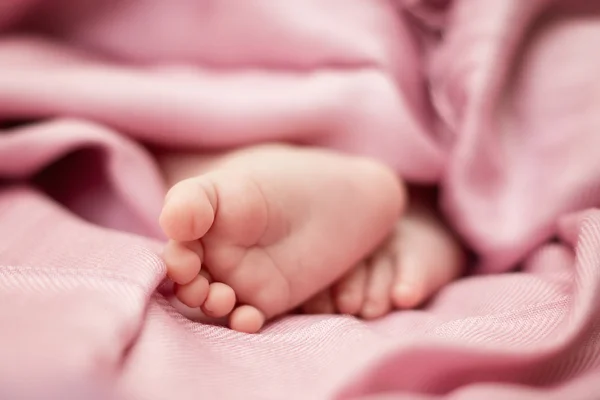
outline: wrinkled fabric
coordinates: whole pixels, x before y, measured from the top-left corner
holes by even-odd
[[[5,398],[78,398],[92,394],[123,399],[217,398],[274,399],[599,399],[600,393],[600,212],[595,209],[600,203],[600,79],[600,3],[592,0],[404,0],[168,1],[156,0],[5,0],[0,5],[0,394]],[[258,335],[247,335],[185,319],[172,307],[163,284],[166,270],[158,255],[163,238],[156,222],[166,188],[146,145],[203,151],[249,145],[269,140],[321,146],[378,158],[412,184],[439,184],[443,212],[476,256],[475,273],[448,286],[423,310],[396,312],[378,321],[366,322],[343,316],[290,316],[274,322]]]

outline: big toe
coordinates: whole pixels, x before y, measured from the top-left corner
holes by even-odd
[[[181,181],[172,187],[167,194],[159,222],[164,232],[170,239],[178,241],[190,241],[201,238],[210,228],[214,220],[216,205],[216,191],[212,183],[207,179],[203,177],[196,177]]]
[[[458,277],[463,270],[465,259],[464,253],[458,242],[447,232],[427,232],[407,233],[404,244],[396,262],[396,270],[392,294],[392,300],[395,307],[401,309],[417,307],[427,300],[445,285]]]

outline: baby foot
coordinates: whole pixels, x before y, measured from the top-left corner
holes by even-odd
[[[403,193],[397,179],[391,171],[369,160],[336,154],[320,150],[274,146],[263,146],[226,155],[204,173],[183,180],[173,186],[167,195],[160,219],[161,226],[170,240],[163,253],[169,276],[177,285],[176,297],[188,307],[200,307],[209,316],[218,318],[228,315],[231,329],[249,333],[259,331],[266,320],[296,307],[324,288],[329,286],[359,260],[372,251],[393,229],[403,207]],[[178,170],[190,170],[189,158],[181,157],[183,165],[178,165],[178,156],[172,156],[166,176],[182,174]],[[216,282],[211,283],[201,271],[208,272]]]
[[[427,300],[442,287],[460,275],[464,266],[465,256],[459,243],[438,218],[424,208],[410,208],[398,223],[396,229],[389,239],[372,256],[349,271],[336,283],[310,299],[302,308],[305,313],[330,313],[337,311],[341,313],[360,316],[366,319],[378,318],[388,313],[393,309],[407,309],[417,307]]]

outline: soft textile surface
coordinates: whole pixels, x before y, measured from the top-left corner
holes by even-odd
[[[0,163],[0,392],[49,398],[80,398],[116,387],[115,396],[126,399],[238,398],[251,399],[438,399],[598,399],[600,392],[600,235],[600,161],[600,1],[505,0],[409,1],[357,0],[1,0],[0,7]],[[158,256],[162,239],[156,222],[165,190],[157,167],[142,144],[210,150],[270,140],[294,141],[370,155],[387,162],[412,183],[440,183],[444,210],[457,230],[478,256],[476,274],[446,287],[425,310],[398,312],[372,324],[341,316],[287,317],[254,336],[188,321],[169,306],[167,290],[158,291],[166,271]]]

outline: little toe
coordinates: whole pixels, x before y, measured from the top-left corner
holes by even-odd
[[[332,314],[336,312],[330,288],[327,288],[311,298],[301,307],[303,312],[306,314]]]
[[[236,302],[236,296],[234,290],[229,286],[220,282],[214,282],[209,285],[207,298],[202,307],[202,311],[208,316],[215,318],[220,318],[226,316],[234,309]]]
[[[202,245],[197,241],[194,243],[185,243],[169,241],[165,247],[162,256],[164,261],[167,266],[167,274],[170,279],[177,284],[184,285],[192,281],[197,276],[201,269]]]
[[[394,258],[392,254],[387,252],[381,252],[376,254],[368,268],[368,279],[364,304],[361,312],[361,316],[366,319],[373,319],[381,317],[389,312],[391,308],[391,297],[392,283],[394,276]]]
[[[347,273],[334,287],[335,299],[336,305],[340,313],[352,315],[357,315],[360,311],[363,305],[367,281],[367,268],[365,263],[363,261]]]
[[[171,239],[179,241],[192,241],[200,238],[209,230],[212,225],[216,208],[216,190],[210,181],[203,177],[195,177],[179,182],[170,189],[166,197],[164,206],[160,216],[159,222],[166,235]]]
[[[230,328],[236,331],[244,333],[257,333],[263,326],[265,322],[265,317],[263,313],[255,307],[247,305],[243,305],[235,309],[230,315],[229,324]]]
[[[193,308],[199,307],[204,304],[209,293],[209,284],[206,278],[201,275],[197,275],[192,281],[184,285],[175,285],[175,294],[178,300],[187,306]]]

